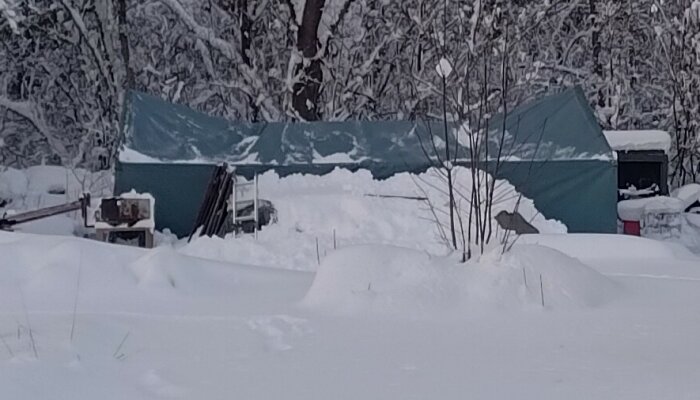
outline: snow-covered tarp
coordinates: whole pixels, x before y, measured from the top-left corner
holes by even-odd
[[[185,106],[170,103],[149,95],[132,92],[126,105],[125,145],[120,154],[120,162],[116,169],[115,192],[136,191],[152,193],[159,204],[155,221],[159,229],[170,228],[179,235],[189,234],[211,173],[211,165],[226,162],[237,167],[237,174],[249,177],[272,169],[282,177],[297,173],[322,175],[338,167],[354,171],[361,169],[369,171],[374,179],[385,179],[403,172],[420,173],[440,163],[436,156],[444,157],[446,146],[444,124],[439,121],[362,121],[283,123],[257,123],[233,122],[199,113]],[[494,116],[487,130],[473,132],[463,125],[448,124],[451,157],[457,157],[455,165],[470,166],[468,146],[469,134],[481,136],[481,143],[488,143],[488,155],[479,154],[479,166],[485,166],[500,179],[508,180],[523,195],[533,200],[545,217],[562,221],[574,232],[615,232],[617,171],[613,162],[613,154],[604,137],[580,88],[573,88],[510,109],[504,121],[502,116]],[[496,159],[502,160],[496,172]]]
[[[603,132],[611,148],[616,151],[647,151],[660,150],[668,154],[671,148],[671,137],[667,132],[658,130],[608,130]]]
[[[442,121],[354,121],[287,123],[256,123],[234,122],[200,113],[182,105],[173,104],[143,93],[131,92],[126,103],[125,146],[120,155],[120,161],[131,163],[175,162],[180,163],[215,163],[226,162],[236,165],[292,166],[297,165],[360,165],[372,170],[376,166],[396,172],[420,170],[430,164],[426,152],[433,158],[436,152],[443,156],[445,129]],[[516,107],[508,113],[505,123],[498,115],[489,126],[489,160],[498,156],[507,161],[545,161],[577,159],[612,160],[612,154],[579,88],[574,88]],[[458,123],[449,123],[447,136],[453,139],[452,151],[460,159],[468,159],[466,129]]]

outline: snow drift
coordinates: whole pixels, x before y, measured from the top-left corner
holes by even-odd
[[[552,235],[542,234],[540,235],[523,235],[518,240],[517,244],[536,244],[555,249],[572,257],[583,260],[596,260],[600,259],[613,260],[672,260],[693,258],[692,253],[681,245],[670,242],[665,242],[629,235],[597,234],[582,234]]]
[[[572,307],[596,307],[607,303],[617,295],[619,288],[610,280],[591,267],[561,252],[547,247],[535,245],[518,245],[495,262],[495,269],[499,264],[503,268],[507,268],[511,278],[516,275],[516,271],[523,271],[524,280],[529,280],[525,287],[525,294],[530,303],[539,301],[544,293],[544,306],[553,308]],[[542,289],[537,297],[538,283],[541,283]]]
[[[516,246],[504,255],[494,252],[466,264],[460,264],[449,258],[435,258],[418,251],[390,246],[369,245],[350,247],[334,252],[325,259],[318,270],[313,283],[301,305],[332,314],[374,314],[413,317],[459,312],[477,312],[496,309],[542,309],[557,309],[597,307],[606,303],[615,297],[618,290],[612,281],[581,262],[551,248],[534,245]]]
[[[293,285],[299,278],[288,271],[276,271],[277,275],[272,276],[265,269],[228,264],[181,255],[168,246],[150,250],[109,244],[72,237],[0,232],[0,252],[3,260],[0,265],[0,313],[21,310],[26,306],[31,312],[71,313],[76,306],[78,312],[139,313],[145,312],[180,315],[190,312],[200,315],[203,309],[216,310],[238,307],[255,307],[266,300],[256,300],[256,305],[244,300],[271,282],[285,281]]]
[[[459,301],[459,284],[454,278],[459,274],[459,270],[450,265],[441,266],[427,254],[414,250],[391,246],[367,245],[350,247],[334,252],[325,259],[317,271],[314,281],[302,304],[309,307],[322,309],[343,314],[372,312],[389,313],[420,313],[424,311],[450,307]]]

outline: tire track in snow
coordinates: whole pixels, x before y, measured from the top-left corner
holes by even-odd
[[[666,275],[641,274],[613,273],[608,273],[604,276],[613,277],[636,278],[655,279],[662,280],[685,281],[696,282],[700,282],[700,278],[686,277],[682,277]]]
[[[123,312],[79,312],[75,314],[78,316],[106,317],[117,317],[138,318],[170,320],[190,322],[207,321],[236,322],[240,322],[246,324],[251,320],[263,318],[285,317],[292,319],[302,319],[291,315],[281,314],[252,314],[247,316],[225,315],[193,315],[148,313],[130,312],[125,311]],[[62,317],[63,316],[72,316],[73,312],[67,311],[28,311],[29,315]],[[10,317],[20,315],[24,315],[24,311],[19,311],[15,312],[8,312],[0,313],[0,317]]]

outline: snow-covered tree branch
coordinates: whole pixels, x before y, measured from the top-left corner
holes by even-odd
[[[217,116],[247,121],[441,118],[443,96],[453,118],[464,118],[500,97],[498,71],[501,59],[507,55],[508,101],[517,103],[575,83],[583,85],[602,125],[607,128],[659,128],[674,134],[673,174],[677,183],[697,179],[700,72],[697,68],[699,34],[698,2],[691,0],[664,2],[657,0],[572,0],[567,2],[482,0],[410,0],[391,2],[380,0],[213,0],[200,2],[188,0],[32,0],[0,0],[0,73],[5,83],[3,97],[13,104],[31,104],[33,115],[42,117],[48,129],[40,130],[32,121],[7,107],[0,107],[0,114],[5,120],[0,135],[13,154],[33,154],[31,163],[60,156],[56,161],[107,167],[117,150],[120,108],[127,88],[145,91]],[[445,97],[434,67],[445,54],[455,69],[447,81],[450,90]],[[491,90],[484,94],[476,82],[486,82]],[[506,20],[511,44],[504,48]],[[34,147],[27,151],[15,146]]]
[[[18,22],[19,16],[17,10],[17,0],[0,0],[0,16],[6,21],[10,28],[14,33],[18,33]]]

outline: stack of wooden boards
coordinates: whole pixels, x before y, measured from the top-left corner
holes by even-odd
[[[217,236],[224,237],[226,233],[232,229],[232,219],[229,208],[229,202],[233,189],[235,176],[233,170],[225,163],[214,169],[196,219],[191,231],[188,241],[195,235],[204,236]]]

